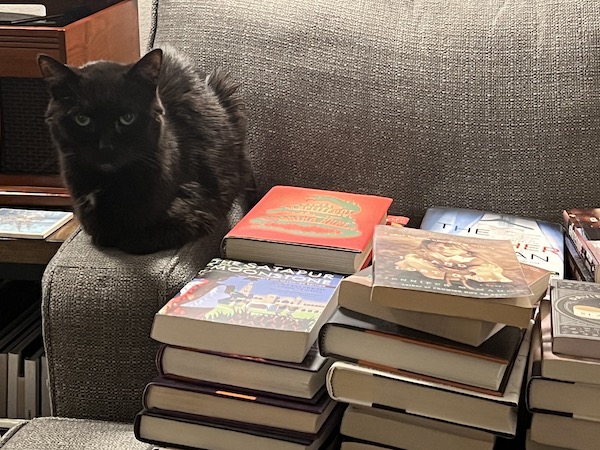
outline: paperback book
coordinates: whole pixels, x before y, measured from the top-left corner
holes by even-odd
[[[417,330],[451,340],[473,346],[478,346],[503,328],[504,324],[438,314],[404,310],[376,304],[370,301],[371,291],[373,282],[372,271],[372,265],[343,279],[339,287],[338,305],[348,310]]]
[[[200,381],[215,383],[302,398],[313,398],[325,385],[326,372],[334,360],[322,356],[314,344],[302,362],[295,363],[241,355],[208,351],[202,351],[166,345],[162,344],[157,354],[157,365],[159,374],[166,378],[170,378],[194,382]]]
[[[542,374],[542,343],[540,327],[540,322],[536,320],[532,336],[528,367],[528,379],[526,391],[526,397],[527,407],[530,412],[542,412],[554,414],[567,415],[578,419],[600,421],[600,412],[598,408],[600,401],[600,384],[592,384],[557,380],[549,378],[545,378]]]
[[[496,440],[494,434],[450,423],[439,421],[395,411],[391,411],[375,407],[369,407],[357,405],[350,405],[344,412],[340,428],[340,434],[367,443],[376,444],[384,448],[413,449],[476,450],[492,450]]]
[[[224,236],[222,243],[222,255],[228,259],[265,262],[285,266],[347,274],[354,273],[368,264],[371,258],[373,227],[378,224],[385,224],[388,209],[393,199],[378,196],[289,186],[275,186]]]
[[[564,278],[564,255],[563,230],[559,224],[526,217],[469,209],[446,207],[432,207],[427,209],[420,228],[431,231],[478,238],[510,240],[514,246],[514,250],[520,262],[540,267],[551,272],[553,277]]]
[[[511,241],[483,239],[437,233],[419,229],[399,228],[376,226],[374,239],[373,287],[370,301],[382,305],[402,309],[462,317],[517,326],[523,328],[527,327],[535,306],[547,291],[550,272],[533,266],[523,265],[518,262]],[[526,278],[525,269],[532,275],[531,279]]]
[[[378,319],[365,316],[340,307],[323,326],[319,333],[319,347],[322,355],[366,365],[375,365],[432,377],[439,378],[441,383],[445,381],[453,382],[466,388],[473,387],[479,388],[495,395],[500,395],[504,389],[523,336],[523,330],[516,327],[505,327],[478,347],[473,347]]]
[[[44,239],[69,221],[73,218],[73,213],[68,211],[37,210],[33,209],[5,208],[0,208],[0,237],[11,238]]]
[[[405,376],[348,362],[336,361],[329,370],[327,380],[327,389],[333,400],[358,405],[378,407],[465,426],[486,431],[497,435],[511,438],[516,435],[517,425],[517,412],[520,402],[520,395],[527,364],[527,357],[529,350],[532,326],[529,326],[523,339],[517,357],[510,374],[508,384],[502,396],[496,396],[421,379],[416,376]]]
[[[539,308],[539,312],[537,319],[540,324],[540,330],[542,345],[541,374],[545,378],[568,381],[566,382],[597,384],[600,379],[600,360],[596,359],[565,355],[553,352],[552,347],[552,340],[551,306],[549,301],[541,301]]]
[[[564,280],[552,280],[551,292],[553,349],[555,353],[600,359],[600,284],[587,282]]]
[[[281,267],[272,265],[215,258],[191,281],[155,315],[150,337],[164,344],[194,349],[240,354],[277,360],[296,362],[302,362],[316,340],[319,329],[336,309],[338,286],[343,277],[339,274]]]

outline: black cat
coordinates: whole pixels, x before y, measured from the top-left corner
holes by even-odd
[[[218,223],[224,221],[236,197],[243,194],[248,209],[255,200],[254,176],[245,152],[246,118],[244,106],[229,75],[217,69],[207,77],[201,76],[187,60],[172,50],[154,49],[131,66],[101,60],[78,68],[67,66],[46,55],[38,56],[38,64],[51,94],[46,119],[53,142],[58,151],[61,172],[74,203],[75,214],[96,245],[119,248],[130,253],[142,254],[179,246],[211,232]]]

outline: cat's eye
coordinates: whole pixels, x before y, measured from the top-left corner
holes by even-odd
[[[82,127],[84,127],[88,126],[91,122],[91,118],[88,116],[84,114],[79,114],[75,115],[74,120],[76,124]]]
[[[121,115],[119,118],[119,122],[123,125],[127,126],[130,125],[136,120],[137,116],[135,113],[128,113]]]

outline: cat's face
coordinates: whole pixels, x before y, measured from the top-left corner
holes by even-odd
[[[162,58],[162,51],[156,50],[148,54],[134,65],[129,66],[111,62],[100,61],[78,68],[68,67],[50,57],[42,55],[38,59],[40,69],[49,87],[51,98],[47,112],[47,120],[52,137],[63,157],[105,172],[113,172],[129,164],[152,163],[152,156],[160,131],[160,120],[162,109],[156,95],[156,86]]]

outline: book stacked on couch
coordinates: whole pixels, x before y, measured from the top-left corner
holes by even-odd
[[[143,397],[143,411],[136,417],[135,430],[138,439],[159,445],[207,448],[242,448],[249,443],[262,448],[317,449],[331,436],[339,423],[342,406],[328,396],[325,387],[325,373],[331,362],[317,353],[314,346],[319,328],[331,315],[337,304],[337,287],[343,276],[336,274],[215,258],[155,315],[151,338],[163,343],[157,355],[158,377],[147,385]]]
[[[338,310],[320,330],[319,341],[321,354],[337,359],[328,371],[327,386],[331,398],[351,405],[344,413],[340,431],[345,438],[342,448],[417,448],[425,439],[431,448],[492,449],[497,437],[513,438],[516,434],[521,388],[525,372],[534,311],[538,302],[545,295],[551,273],[543,269],[519,263],[510,241],[476,239],[412,229],[377,226],[374,239],[374,260],[371,274],[366,270],[343,280],[340,289]]]
[[[374,225],[386,223],[391,199],[377,196],[286,186],[274,186],[222,240],[222,254],[225,259],[216,258],[156,314],[150,336],[163,344],[157,358],[159,377],[147,385],[143,398],[144,410],[136,417],[135,432],[140,440],[162,445],[198,448],[237,448],[312,449],[323,448],[335,439],[344,407],[329,396],[325,387],[325,374],[333,361],[319,354],[315,345],[318,331],[337,307],[338,287],[345,274],[352,273],[370,262]]]
[[[532,336],[526,395],[527,407],[532,416],[529,434],[530,440],[538,446],[547,445],[553,448],[566,448],[589,449],[597,448],[600,437],[600,413],[598,406],[600,399],[600,286],[596,283],[565,280],[553,280],[549,302],[545,300],[541,303]]]

